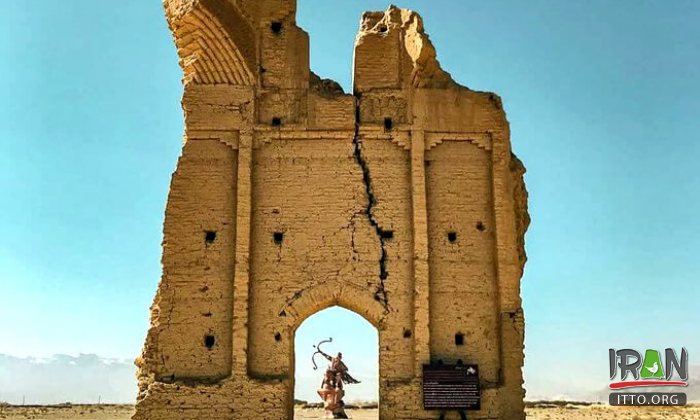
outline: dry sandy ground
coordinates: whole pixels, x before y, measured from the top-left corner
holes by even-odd
[[[371,409],[345,409],[350,418],[357,420],[378,420],[378,409],[369,410]],[[295,410],[295,420],[324,419],[323,415],[324,411],[321,409],[301,409],[297,407]]]
[[[0,406],[0,419],[15,420],[24,419],[47,420],[70,420],[74,419],[89,420],[128,420],[133,412],[133,406],[129,405],[63,405],[61,406]]]
[[[676,407],[651,407],[647,408],[637,407],[612,407],[605,405],[595,405],[591,406],[574,406],[551,408],[527,408],[527,418],[541,420],[563,420],[567,419],[578,420],[683,420],[700,420],[700,406]]]
[[[700,420],[700,406],[681,408],[624,408],[601,406],[574,406],[550,408],[528,408],[527,413],[528,419],[543,420],[670,420]],[[81,405],[76,405],[68,407],[44,407],[40,406],[28,407],[0,407],[0,419],[15,420],[25,419],[44,420],[128,420],[133,412],[132,406],[115,406],[103,405],[99,406]],[[377,410],[347,410],[355,420],[377,420]],[[296,419],[317,419],[322,418],[321,410],[307,409],[297,409],[296,414]]]

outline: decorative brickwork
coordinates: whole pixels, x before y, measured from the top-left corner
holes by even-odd
[[[479,363],[482,385],[482,410],[470,414],[469,419],[524,419],[522,379],[524,323],[520,298],[520,279],[525,261],[524,235],[529,223],[523,165],[511,153],[508,124],[499,98],[493,93],[472,91],[455,83],[440,66],[418,14],[391,6],[386,12],[365,12],[355,46],[354,94],[344,94],[336,82],[323,80],[309,71],[308,35],[295,24],[296,5],[294,0],[165,0],[165,7],[184,73],[185,145],[173,177],[165,216],[162,277],[152,308],[151,325],[139,365],[139,393],[135,419],[290,419],[293,415],[295,329],[310,315],[336,304],[361,314],[379,330],[380,414],[381,419],[435,419],[439,413],[422,410],[421,365],[431,361]]]

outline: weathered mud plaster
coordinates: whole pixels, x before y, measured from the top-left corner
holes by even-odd
[[[294,363],[294,331],[308,316],[336,304],[357,312],[378,329],[380,349],[380,418],[385,419],[433,419],[439,414],[421,409],[421,364],[437,360],[479,363],[483,386],[482,410],[469,414],[474,419],[524,419],[522,377],[524,324],[519,284],[525,262],[524,235],[529,223],[523,164],[511,153],[508,122],[497,95],[459,86],[440,66],[418,14],[391,6],[387,11],[364,13],[355,48],[353,94],[345,94],[338,84],[309,72],[308,35],[295,24],[296,4],[293,0],[165,0],[165,9],[183,69],[185,142],[170,188],[164,223],[163,274],[151,310],[151,326],[138,364],[139,392],[134,419],[290,419],[293,415]]]

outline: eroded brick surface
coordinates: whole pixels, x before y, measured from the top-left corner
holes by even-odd
[[[422,410],[421,365],[433,361],[479,363],[483,385],[481,410],[469,416],[475,419],[522,419],[523,318],[519,285],[525,260],[524,235],[529,223],[523,165],[510,151],[509,130],[500,99],[493,93],[472,91],[455,83],[439,64],[420,17],[412,11],[397,9],[364,13],[356,43],[353,94],[344,94],[336,82],[321,79],[308,70],[308,35],[295,24],[296,3],[291,0],[165,0],[165,7],[184,73],[185,145],[171,184],[164,225],[163,274],[152,308],[151,325],[138,365],[140,391],[134,419],[288,419],[293,417],[294,332],[305,318],[330,306],[341,305],[363,316],[379,330],[381,419],[429,419],[440,414]]]

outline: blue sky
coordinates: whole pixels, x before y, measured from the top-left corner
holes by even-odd
[[[496,91],[503,99],[511,125],[513,149],[526,164],[532,223],[527,239],[528,263],[522,283],[526,320],[526,378],[530,396],[605,387],[608,347],[687,347],[692,361],[700,351],[700,313],[695,309],[700,295],[700,172],[697,163],[700,152],[700,71],[700,3],[693,1],[520,1],[406,0],[396,5],[420,11],[443,66],[457,81],[473,89]],[[148,323],[148,311],[160,273],[161,225],[170,176],[180,151],[182,134],[180,69],[159,1],[123,0],[118,3],[89,0],[5,0],[0,18],[0,255],[0,352],[20,357],[86,353],[125,359],[138,355]],[[388,2],[364,0],[342,2],[299,0],[298,22],[311,34],[311,69],[350,88],[353,43],[362,10],[385,10]],[[344,353],[367,351],[349,344]]]

